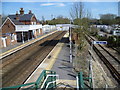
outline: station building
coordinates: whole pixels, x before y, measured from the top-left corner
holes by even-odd
[[[31,10],[27,13],[29,14],[24,14],[24,12],[23,8],[20,8],[19,15],[17,11],[16,14],[12,15],[9,15],[1,26],[0,28],[1,30],[1,40],[2,44],[1,47],[7,47],[9,45],[13,45],[17,43],[18,42],[23,42],[23,44],[26,40],[30,41],[28,40],[33,39],[37,37],[37,36],[42,34],[42,25],[39,23],[38,22],[35,16],[32,12]]]

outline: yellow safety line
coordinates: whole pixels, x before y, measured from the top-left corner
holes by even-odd
[[[14,50],[19,48],[28,44],[28,45],[32,43],[34,41],[36,41],[45,37],[51,34],[50,32],[49,34],[47,34],[38,38],[31,41],[25,43],[19,46],[9,50],[1,54],[0,55],[1,56],[2,56],[12,51],[14,51]],[[55,32],[51,32],[54,33],[58,31],[53,31]]]
[[[57,50],[54,51],[51,53],[55,52],[54,55],[52,55],[52,58],[50,59],[49,65],[46,67],[46,70],[51,70],[51,68],[52,68],[64,44],[64,43],[58,43],[56,47],[58,46],[59,48],[57,48]],[[63,37],[68,37],[68,33],[66,33]],[[55,49],[56,49],[56,48]]]
[[[61,48],[57,48],[57,49],[52,57],[52,58],[49,62],[49,64],[46,68],[46,70],[51,70],[51,69],[53,66],[61,50],[63,45],[65,44],[61,43],[60,42],[60,46],[57,46]]]

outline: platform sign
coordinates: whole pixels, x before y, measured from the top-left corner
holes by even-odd
[[[93,44],[107,44],[107,41],[93,41]]]

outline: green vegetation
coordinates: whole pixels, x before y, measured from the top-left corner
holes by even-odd
[[[85,38],[85,33],[87,33],[88,29],[90,26],[90,13],[86,12],[85,11],[84,6],[82,2],[76,2],[78,3],[74,3],[72,8],[71,9],[70,14],[72,19],[74,23],[74,24],[79,26],[79,28],[76,28],[72,30],[72,33],[76,35],[72,35],[74,36],[78,39],[75,39],[75,54],[76,52],[75,57],[75,59],[73,63],[74,68],[76,72],[80,72],[80,71],[84,72],[84,75],[88,75],[87,71],[88,69],[86,68],[88,68],[87,64],[88,66],[87,62],[88,64],[87,60],[88,50],[88,46],[87,42]]]
[[[94,27],[91,27],[89,31],[87,32],[91,35],[94,36],[98,35],[98,29]]]
[[[100,19],[102,22],[102,24],[109,25],[115,24],[116,23],[115,20],[116,15],[112,14],[102,14],[104,15],[100,15]]]
[[[96,27],[92,27],[92,25],[102,25],[102,24],[106,25],[110,25],[119,24],[120,26],[120,17],[115,16],[117,15],[111,14],[106,14],[100,15],[100,19],[92,19],[91,17],[91,13],[87,11],[88,12],[84,12],[86,11],[84,7],[83,2],[77,2],[79,3],[74,3],[72,8],[71,9],[70,14],[72,19],[74,23],[74,24],[79,26],[79,28],[73,29],[72,34],[73,32],[73,37],[74,35],[77,39],[75,41],[75,54],[76,52],[75,59],[73,65],[75,70],[79,72],[81,71],[86,72],[87,72],[88,68],[87,64],[85,64],[89,62],[86,59],[88,54],[88,50],[89,48],[85,38],[85,33],[89,34],[98,38],[98,40],[108,41],[108,45],[106,46],[110,47],[113,46],[111,47],[116,47],[120,46],[120,37],[113,36],[108,38],[109,37],[105,36],[103,37],[98,35],[98,31],[99,31]]]
[[[100,14],[100,19],[91,19],[90,23],[92,24],[103,25],[101,24],[105,25],[109,25],[118,24],[120,25],[120,17],[115,15],[116,14],[102,14],[101,16]]]
[[[53,19],[48,21],[49,26],[50,25],[63,24],[70,24],[70,20],[67,18],[57,18],[55,19],[56,18]]]
[[[79,28],[75,28],[77,29],[74,29],[72,33],[74,34],[75,32],[77,35],[77,41],[76,39],[75,44],[79,47],[77,47],[79,51],[82,51],[83,49],[86,45],[85,38],[84,34],[83,29]]]
[[[116,24],[119,24],[120,26],[120,17],[116,17],[115,20]]]
[[[44,17],[42,17],[42,21],[40,22],[44,25],[45,24],[53,25],[60,24],[70,24],[70,20],[67,18],[62,17],[64,16],[59,16],[56,18],[51,19],[53,20],[46,20],[46,22]]]
[[[82,71],[83,72],[85,73],[83,74],[87,74],[88,71],[86,71],[88,66],[87,65],[87,58],[86,60],[88,53],[88,45],[86,39],[85,41],[85,36],[83,30],[83,28],[77,28],[72,30],[74,31],[72,33],[77,35],[76,38],[77,36],[77,40],[75,40],[75,48],[76,52],[75,50],[76,55],[75,56],[75,60],[73,61],[73,65],[76,72]]]
[[[70,24],[70,20],[68,18],[64,18],[64,17],[60,15],[61,16],[56,17],[58,18],[54,18],[51,20],[45,20],[44,16],[42,16],[42,20],[41,21],[37,20],[42,24],[44,25],[47,24],[51,25],[62,24]]]
[[[106,37],[108,36],[101,37],[103,36],[96,35],[97,39],[100,41],[107,41],[108,42],[107,47],[113,47],[120,48],[120,36],[112,36]]]
[[[111,37],[107,38],[107,42],[108,42],[107,46],[110,47],[120,47],[120,36],[109,36]]]

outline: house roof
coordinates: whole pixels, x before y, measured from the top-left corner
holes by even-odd
[[[26,21],[24,20],[29,21],[30,21],[32,17],[34,14],[24,14],[22,15],[18,14],[19,20],[20,21]],[[17,16],[15,15],[9,15],[8,17],[11,19],[16,19]]]
[[[17,20],[12,20],[12,22],[16,25],[25,25]]]
[[[25,25],[19,21],[31,21],[31,17],[32,18],[34,14],[24,14],[22,15],[18,14],[18,15],[19,20],[16,20],[17,15],[16,17],[16,15],[9,15],[8,17],[12,20],[14,24],[19,25]]]

